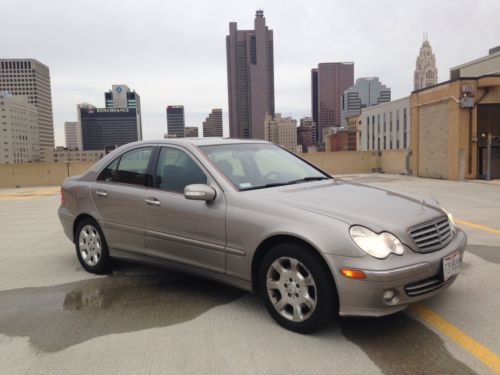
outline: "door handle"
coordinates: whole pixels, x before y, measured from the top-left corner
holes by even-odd
[[[160,206],[160,201],[158,199],[154,198],[146,198],[145,200],[146,204],[153,206]]]
[[[106,198],[108,194],[106,191],[101,190],[97,190],[95,193],[97,196]]]

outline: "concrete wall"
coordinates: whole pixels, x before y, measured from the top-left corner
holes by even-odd
[[[377,151],[350,151],[328,152],[308,153],[300,155],[306,160],[332,174],[366,173],[370,173],[380,168],[385,172],[395,174],[406,173],[405,160],[407,150],[386,150],[380,152],[381,156]]]
[[[35,163],[13,164],[4,164],[0,165],[0,188],[5,188],[39,186],[55,186],[60,185],[66,176],[78,175],[85,171],[96,162],[92,161],[90,162],[72,162],[67,165],[66,163]]]
[[[420,113],[419,115],[420,121],[419,142],[420,147],[418,175],[424,177],[448,179],[448,103],[444,102],[440,102],[433,105],[424,106],[419,109]]]
[[[393,174],[406,173],[405,162],[407,150],[385,150],[379,155],[377,151],[357,151],[323,152],[300,154],[303,158],[332,174],[367,173],[371,173],[381,167],[384,172]],[[40,163],[20,164],[0,165],[0,188],[6,188],[38,186],[59,186],[67,176],[78,175],[86,170],[95,163],[91,161],[89,162],[72,162],[67,165],[66,163]]]

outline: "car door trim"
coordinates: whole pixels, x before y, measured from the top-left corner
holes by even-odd
[[[168,234],[163,233],[147,229],[145,231],[146,235],[163,240],[168,240],[183,244],[192,246],[194,245],[209,250],[226,253],[226,249],[225,246],[220,245],[201,241],[184,237]]]
[[[135,234],[144,235],[144,230],[143,228],[139,229],[137,227],[120,224],[114,222],[106,221],[102,220],[102,224],[103,229],[107,229],[118,230],[122,231],[125,230],[128,232],[134,233]]]

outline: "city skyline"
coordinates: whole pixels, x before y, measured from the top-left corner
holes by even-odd
[[[190,109],[186,114],[186,125],[200,127],[210,108],[223,108],[225,132],[227,136],[227,86],[224,37],[227,33],[227,23],[235,20],[242,29],[250,29],[252,17],[258,7],[263,7],[268,22],[274,30],[275,56],[276,111],[297,119],[310,115],[310,67],[322,62],[339,61],[354,61],[356,65],[355,77],[378,76],[393,90],[392,98],[407,96],[413,88],[413,70],[422,40],[422,32],[427,30],[437,61],[440,82],[449,79],[449,68],[486,54],[488,49],[498,45],[499,25],[493,21],[500,7],[497,2],[485,1],[478,4],[468,16],[468,23],[459,22],[462,13],[460,1],[453,6],[432,3],[404,4],[389,2],[383,6],[366,2],[346,5],[336,2],[321,2],[310,8],[298,2],[272,2],[247,6],[222,1],[217,8],[217,17],[206,17],[212,7],[201,2],[187,6],[168,6],[169,13],[179,20],[165,25],[160,19],[165,4],[152,2],[147,9],[135,9],[120,1],[121,6],[105,5],[92,19],[63,17],[74,10],[77,5],[49,2],[27,11],[15,3],[5,4],[5,11],[14,14],[23,12],[22,25],[16,25],[14,19],[5,19],[5,26],[17,31],[0,36],[3,57],[35,58],[50,67],[51,74],[56,145],[64,144],[64,121],[75,121],[74,105],[83,101],[98,102],[102,99],[101,87],[107,87],[114,82],[127,82],[141,93],[143,104],[144,139],[161,138],[164,128],[164,103],[180,102]],[[133,57],[123,43],[101,43],[102,31],[92,32],[97,24],[106,24],[106,30],[111,30],[134,12],[138,14],[133,20],[143,31],[132,40],[138,48]],[[373,33],[375,15],[392,21]],[[355,29],[349,27],[350,41],[344,41],[343,34],[354,17],[358,21]],[[455,39],[458,34],[464,49],[450,48],[450,41]],[[33,39],[26,25],[38,26],[37,42]],[[193,23],[204,21],[205,32],[200,35]],[[164,39],[173,40],[167,52],[160,51]],[[183,35],[182,41],[175,41],[175,35]],[[426,10],[432,4],[433,13]],[[82,48],[91,45],[96,48]]]

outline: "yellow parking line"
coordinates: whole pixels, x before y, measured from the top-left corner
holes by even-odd
[[[453,220],[458,224],[460,224],[468,226],[472,228],[478,229],[489,232],[497,234],[500,234],[500,230],[493,228],[485,226],[471,222],[466,221],[458,219]]]
[[[492,369],[496,373],[500,373],[500,356],[478,342],[447,321],[442,317],[422,304],[418,303],[410,306],[410,310],[414,312],[418,316],[431,325],[439,331],[447,336],[463,348],[475,356],[483,363]]]

